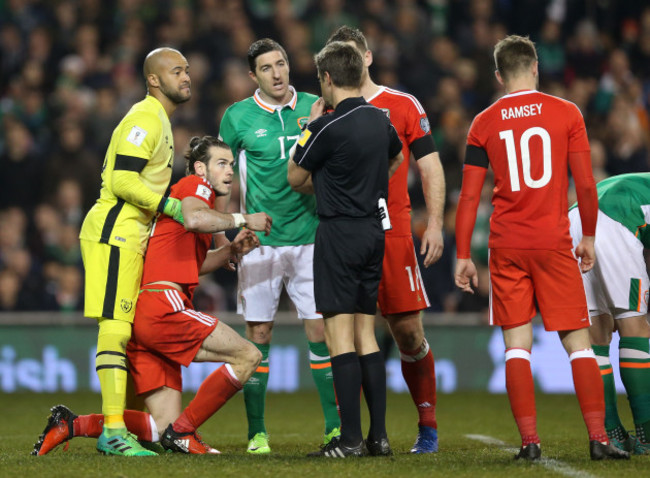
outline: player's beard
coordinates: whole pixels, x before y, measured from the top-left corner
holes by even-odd
[[[188,101],[191,97],[191,88],[188,95],[184,96],[179,90],[175,91],[170,88],[160,79],[160,91],[169,99],[175,104],[180,104]]]

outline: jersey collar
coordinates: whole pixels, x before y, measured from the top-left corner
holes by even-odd
[[[511,93],[505,95],[501,98],[506,98],[530,94],[539,92],[536,90],[518,90]]]
[[[253,98],[257,105],[264,110],[270,113],[273,113],[277,110],[281,110],[288,107],[294,110],[297,103],[297,93],[294,87],[290,85],[288,89],[292,92],[292,96],[286,104],[282,105],[277,105],[266,102],[261,98],[259,87],[255,92]]]
[[[379,85],[379,88],[376,93],[371,96],[371,97],[365,100],[369,103],[373,100],[379,96],[385,91],[386,87],[382,85]]]

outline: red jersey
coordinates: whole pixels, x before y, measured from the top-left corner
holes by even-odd
[[[582,115],[576,105],[568,101],[533,90],[523,90],[506,95],[478,115],[471,125],[467,140],[468,154],[465,163],[488,168],[488,161],[494,173],[495,184],[492,201],[494,209],[490,221],[489,248],[497,248],[562,250],[572,248],[572,241],[569,233],[568,206],[568,167],[569,153],[580,152],[589,152],[590,148]]]
[[[390,179],[387,205],[392,226],[392,230],[386,231],[386,235],[406,235],[411,236],[411,206],[407,184],[409,167],[410,147],[413,142],[425,136],[430,134],[430,126],[425,111],[419,102],[414,96],[382,86],[376,94],[366,101],[385,112],[396,130],[401,141],[404,160]]]
[[[162,214],[154,224],[145,257],[142,284],[146,284],[158,281],[167,281],[176,283],[182,286],[190,300],[199,281],[199,272],[212,242],[212,233],[196,233],[188,231],[180,224],[168,216]],[[194,197],[203,201],[213,209],[216,195],[208,181],[195,175],[190,175],[183,178],[172,186],[170,196],[182,200],[187,197]]]

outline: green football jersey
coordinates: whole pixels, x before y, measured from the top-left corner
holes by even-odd
[[[601,181],[597,185],[599,208],[604,214],[623,225],[635,235],[646,247],[650,247],[650,232],[646,222],[650,217],[650,173],[632,173],[614,176]]]
[[[282,106],[271,105],[260,99],[259,90],[253,96],[230,106],[225,113],[220,126],[219,137],[230,146],[236,159],[240,180],[241,211],[246,214],[265,212],[273,219],[272,229],[269,236],[258,233],[261,244],[277,246],[310,244],[314,242],[318,221],[315,196],[302,194],[292,190],[287,180],[287,164],[291,148],[301,134],[301,126],[307,122],[311,107],[318,97],[307,93],[294,93],[290,102]]]

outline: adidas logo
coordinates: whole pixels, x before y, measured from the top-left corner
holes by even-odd
[[[177,445],[187,453],[189,453],[189,449],[190,441],[189,439],[177,439],[173,442]]]
[[[267,130],[262,128],[260,129],[258,129],[255,133],[258,138],[263,137],[265,137],[267,134]]]
[[[418,403],[418,407],[423,408],[431,407],[432,405],[430,403],[425,401],[419,404]]]

